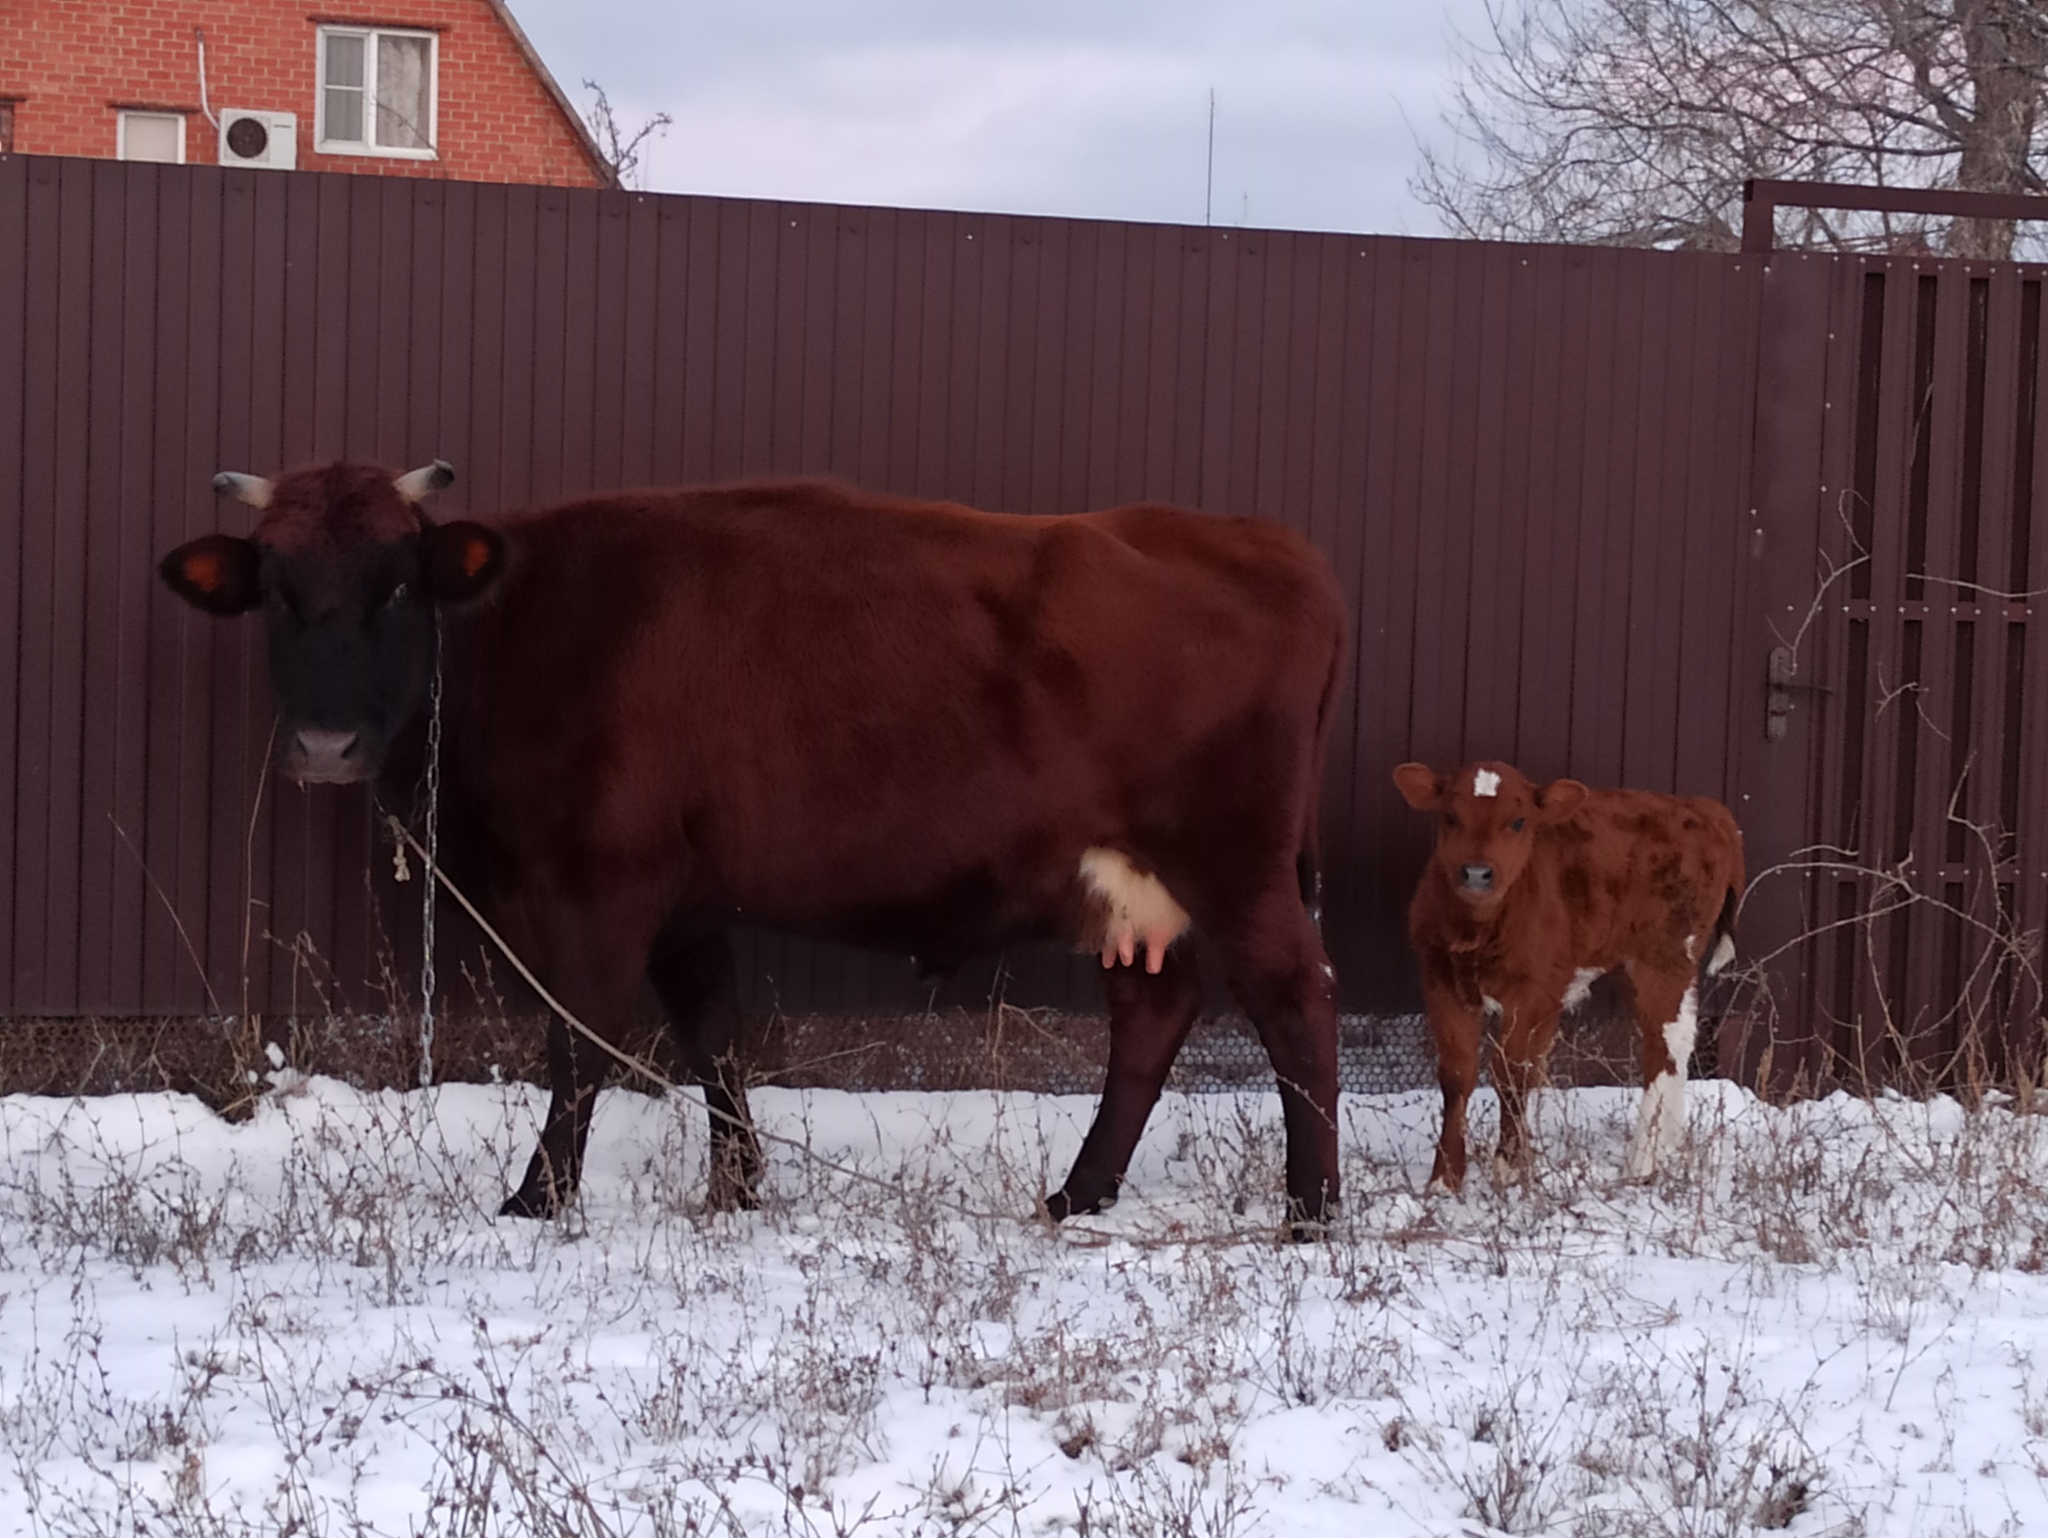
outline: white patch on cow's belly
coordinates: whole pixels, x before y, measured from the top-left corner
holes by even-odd
[[[1101,902],[1100,953],[1104,966],[1133,963],[1140,949],[1145,950],[1147,970],[1156,973],[1162,968],[1167,948],[1191,927],[1190,916],[1155,875],[1138,871],[1124,854],[1109,848],[1087,848],[1080,860],[1079,875],[1087,891]]]
[[[1684,1139],[1687,1121],[1686,1092],[1688,1064],[1696,1043],[1698,1016],[1696,987],[1688,986],[1681,1002],[1677,1018],[1664,1026],[1664,1039],[1675,1069],[1659,1074],[1645,1089],[1639,1107],[1638,1121],[1625,1164],[1625,1173],[1628,1179],[1645,1180],[1654,1177],[1664,1157],[1676,1151]]]
[[[1482,1012],[1497,1018],[1503,1015],[1504,1011],[1501,1001],[1489,995],[1481,994]]]
[[[1570,1011],[1582,1005],[1590,995],[1592,984],[1605,974],[1598,968],[1577,968],[1562,1000],[1561,1007],[1562,1011]]]

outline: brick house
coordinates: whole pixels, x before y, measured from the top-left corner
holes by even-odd
[[[0,3],[0,152],[233,164],[574,186],[605,186],[613,180],[586,126],[502,0],[27,0]]]

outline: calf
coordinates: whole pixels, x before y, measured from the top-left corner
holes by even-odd
[[[1411,905],[1410,925],[1437,1047],[1445,1114],[1431,1181],[1458,1192],[1466,1172],[1465,1111],[1476,1081],[1483,1014],[1498,1018],[1493,1070],[1502,1105],[1496,1179],[1516,1179],[1529,1165],[1525,1099],[1554,1039],[1561,1013],[1586,999],[1592,982],[1611,972],[1624,972],[1639,1025],[1645,1088],[1625,1168],[1631,1179],[1648,1179],[1684,1136],[1686,1068],[1696,1040],[1698,976],[1718,974],[1733,957],[1732,924],[1744,877],[1740,831],[1720,802],[1626,790],[1596,791],[1568,778],[1537,787],[1510,765],[1488,761],[1442,777],[1422,763],[1406,763],[1393,775],[1410,806],[1439,813],[1436,846]]]

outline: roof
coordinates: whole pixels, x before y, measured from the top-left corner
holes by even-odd
[[[515,41],[522,54],[575,132],[580,145],[595,171],[607,185],[617,187],[619,183],[615,170],[604,156],[586,121],[567,95],[504,0],[486,0],[490,7]]]

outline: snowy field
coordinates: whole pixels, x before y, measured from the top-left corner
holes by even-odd
[[[1419,1197],[1435,1127],[1434,1095],[1353,1098],[1346,1103],[1347,1217],[1325,1246],[1275,1245],[1281,1137],[1272,1097],[1169,1097],[1145,1139],[1129,1196],[1114,1213],[1054,1232],[1017,1217],[1072,1155],[1093,1102],[1036,1096],[756,1092],[763,1125],[778,1135],[766,1211],[719,1217],[702,1211],[702,1108],[614,1091],[600,1105],[584,1202],[560,1225],[500,1222],[490,1214],[529,1151],[542,1096],[519,1086],[376,1095],[284,1076],[253,1121],[231,1127],[179,1096],[0,1102],[0,1531],[58,1534],[1160,1534],[2022,1534],[2048,1531],[2048,1118],[1898,1100],[1770,1108],[1725,1084],[1695,1086],[1693,1139],[1682,1166],[1651,1189],[1617,1182],[1634,1095],[1588,1089],[1539,1097],[1537,1182],[1497,1193],[1482,1172],[1464,1201]]]

